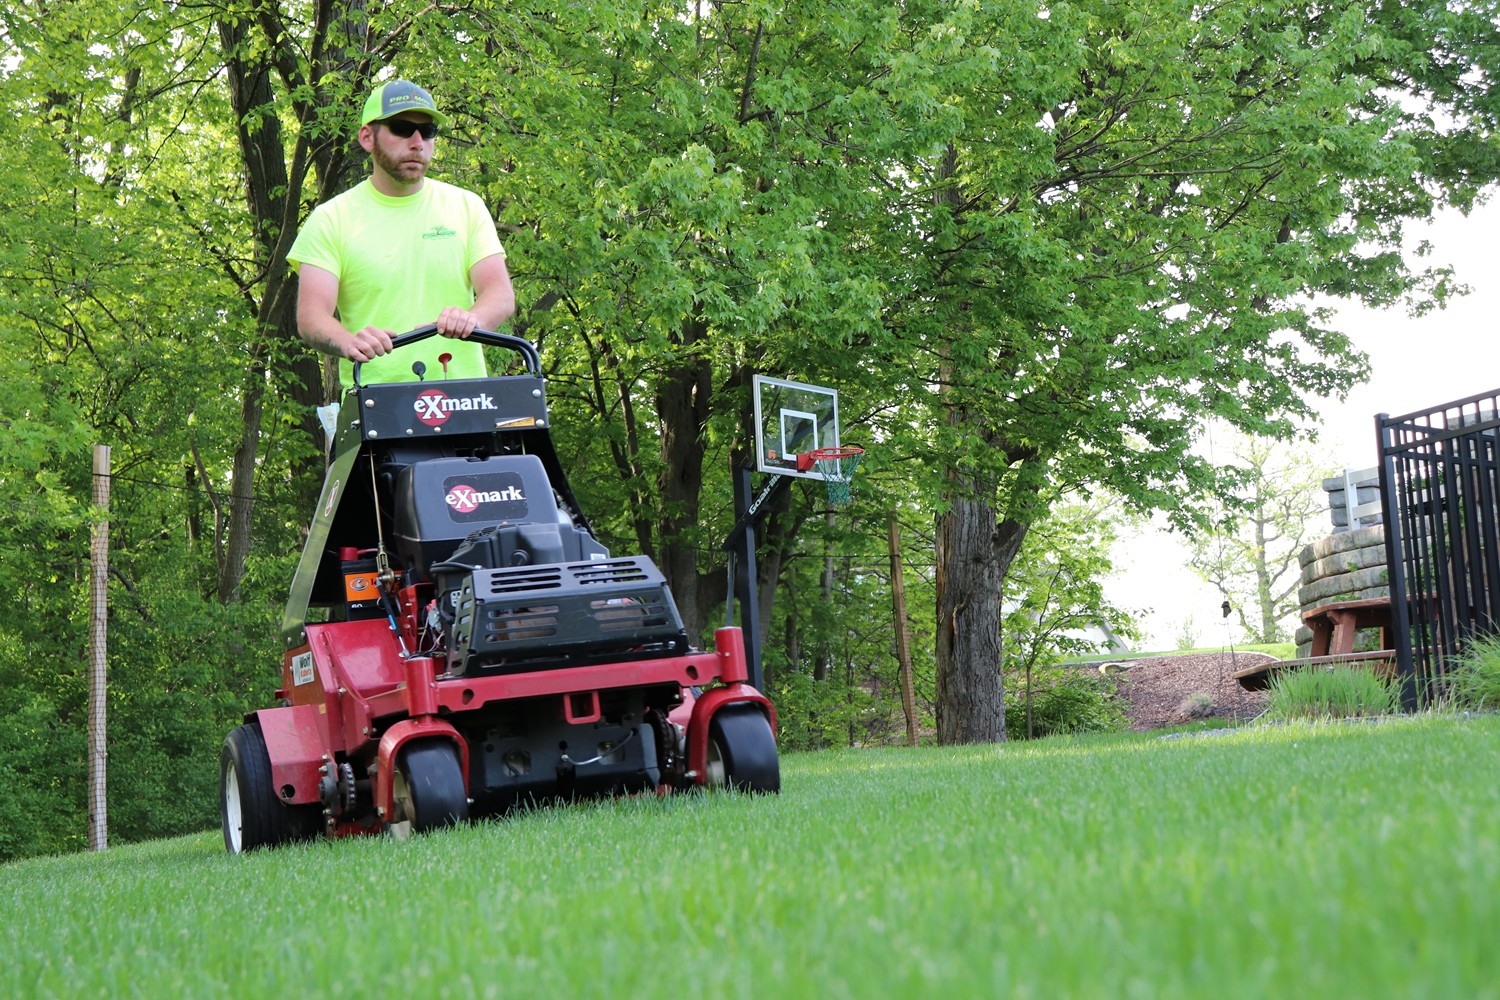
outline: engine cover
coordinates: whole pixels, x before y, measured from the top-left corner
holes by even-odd
[[[458,587],[447,668],[452,674],[505,673],[606,661],[682,655],[689,650],[688,638],[663,576],[648,557],[640,556],[583,562],[473,570]]]
[[[395,482],[395,546],[404,567],[426,580],[432,563],[447,559],[467,537],[486,526],[530,524],[557,526],[561,518],[542,462],[534,455],[505,455],[476,459],[448,457],[419,461],[400,469]],[[556,554],[529,560],[533,562],[570,558],[559,547]]]

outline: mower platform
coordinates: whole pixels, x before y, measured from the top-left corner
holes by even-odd
[[[479,330],[476,339],[520,353],[527,373],[480,379],[359,385],[357,375],[341,406],[333,453],[283,619],[284,652],[278,705],[250,713],[227,738],[221,756],[221,808],[226,846],[232,853],[317,836],[432,829],[529,802],[721,785],[768,792],[780,790],[773,706],[748,681],[744,644],[738,628],[718,629],[713,652],[693,650],[665,579],[648,557],[609,555],[581,513],[553,446],[538,355],[525,340]],[[430,327],[395,338],[398,347],[437,333]]]

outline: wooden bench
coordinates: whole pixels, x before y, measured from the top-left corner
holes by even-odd
[[[1352,653],[1356,633],[1364,629],[1377,628],[1381,630],[1381,649],[1389,649],[1390,611],[1390,597],[1329,603],[1304,612],[1303,621],[1313,632],[1310,654],[1312,658]]]
[[[1340,664],[1367,666],[1388,678],[1394,673],[1395,651],[1390,648],[1390,598],[1382,597],[1321,605],[1304,613],[1303,620],[1313,632],[1310,656],[1258,665],[1235,672],[1233,676],[1245,690],[1263,690],[1269,687],[1273,676],[1283,670],[1320,666],[1329,669]],[[1353,651],[1356,634],[1362,629],[1381,629],[1381,649],[1357,653]]]

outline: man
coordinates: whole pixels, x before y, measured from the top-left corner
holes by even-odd
[[[338,357],[342,385],[351,386],[353,362],[362,363],[361,382],[414,380],[413,362],[424,362],[427,378],[473,378],[486,374],[481,344],[465,341],[475,329],[496,329],[515,313],[515,301],[504,253],[488,210],[478,195],[426,176],[438,130],[446,120],[427,91],[404,79],[377,86],[364,105],[358,139],[374,162],[369,179],[313,210],[287,256],[299,275],[297,322],[302,339],[321,352]],[[392,353],[392,336],[435,321],[439,333],[462,343],[431,339]]]

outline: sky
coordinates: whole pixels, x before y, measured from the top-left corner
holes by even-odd
[[[1420,318],[1411,318],[1402,307],[1379,311],[1351,305],[1341,307],[1335,325],[1370,357],[1371,380],[1353,389],[1343,402],[1325,399],[1318,404],[1323,419],[1319,439],[1344,468],[1365,469],[1379,464],[1374,419],[1376,414],[1399,415],[1500,388],[1500,265],[1491,249],[1500,230],[1500,202],[1476,208],[1467,218],[1456,211],[1442,211],[1429,225],[1409,227],[1409,246],[1426,239],[1434,246],[1427,263],[1453,266],[1458,283],[1470,286],[1470,293]],[[1123,535],[1114,552],[1116,572],[1106,583],[1106,594],[1120,606],[1136,610],[1145,634],[1137,650],[1171,650],[1191,635],[1195,647],[1233,646],[1242,640],[1233,619],[1221,618],[1221,596],[1187,568],[1188,550],[1178,537],[1150,527]]]

